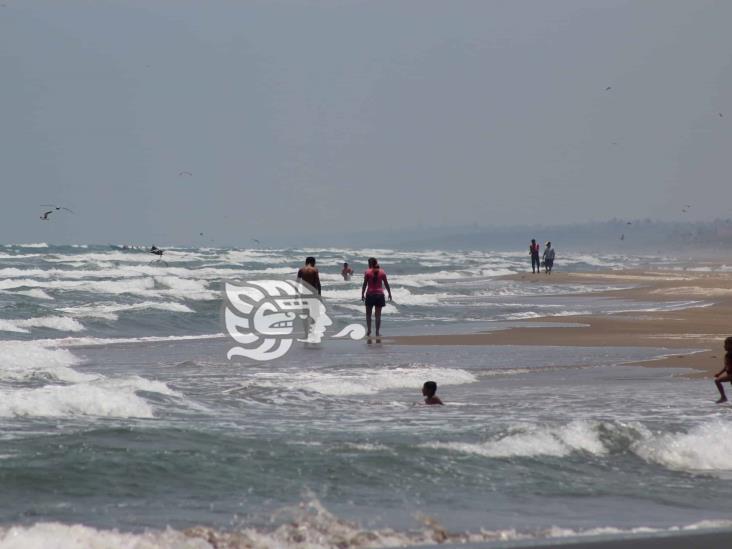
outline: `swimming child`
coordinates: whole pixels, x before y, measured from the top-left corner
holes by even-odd
[[[724,343],[724,348],[726,352],[724,359],[724,365],[722,370],[714,376],[714,381],[720,394],[720,398],[715,403],[723,403],[728,401],[722,383],[725,382],[732,382],[732,337],[727,337]]]
[[[425,405],[442,405],[444,404],[439,397],[436,396],[437,384],[433,381],[426,381],[423,386],[422,393],[425,398]]]

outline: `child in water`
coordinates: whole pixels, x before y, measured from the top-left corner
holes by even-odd
[[[422,393],[425,398],[425,405],[444,405],[440,398],[436,396],[437,384],[433,381],[426,381],[423,386]]]
[[[720,398],[715,403],[723,403],[728,401],[722,384],[724,382],[732,382],[732,337],[727,337],[724,343],[724,348],[726,352],[724,359],[724,365],[722,370],[714,376],[714,380],[720,394]]]

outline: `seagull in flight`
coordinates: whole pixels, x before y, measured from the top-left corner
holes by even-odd
[[[182,176],[188,176],[192,177],[193,174],[191,172],[187,171],[182,171],[177,175]]]
[[[44,212],[40,217],[41,220],[48,221],[50,214],[54,213],[57,211],[64,210],[69,212],[73,214],[74,212],[70,209],[65,207],[48,204],[45,204],[41,207],[53,208]]]
[[[51,211],[56,211],[63,210],[67,211],[73,214],[74,212],[70,209],[66,207],[60,206],[58,206],[54,204],[42,204],[41,207],[45,207],[52,208],[54,209]]]
[[[609,91],[613,88],[610,86],[609,86],[605,88],[605,91]]]

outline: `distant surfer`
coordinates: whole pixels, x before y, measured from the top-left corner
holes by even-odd
[[[164,252],[165,251],[161,249],[156,246],[157,245],[152,245],[149,251],[149,253],[162,257]]]
[[[545,249],[543,254],[543,258],[545,269],[545,274],[551,274],[555,257],[555,250],[553,249],[550,241],[547,241]]]
[[[365,271],[361,294],[361,300],[365,302],[366,312],[367,337],[371,335],[371,323],[372,311],[375,307],[375,322],[376,336],[380,337],[381,317],[381,310],[385,305],[384,286],[388,293],[388,298],[391,302],[392,297],[390,288],[385,271],[381,269],[376,258],[371,257],[368,261],[369,268]]]
[[[424,403],[427,405],[442,405],[444,404],[438,396],[436,396],[437,384],[433,381],[427,381],[423,384],[422,393],[425,398]]]
[[[347,262],[344,262],[341,274],[344,280],[345,281],[349,281],[351,278],[353,273],[353,269],[351,268]]]
[[[719,404],[728,401],[722,383],[725,382],[732,382],[732,337],[725,338],[724,347],[725,351],[724,364],[722,370],[714,376],[714,381],[721,397],[715,402]]]
[[[321,286],[318,269],[315,267],[316,261],[314,257],[308,256],[305,261],[305,266],[299,269],[297,276],[298,281],[304,281],[317,290],[319,296],[321,293]]]
[[[540,273],[541,269],[540,252],[540,245],[533,238],[529,247],[529,251],[531,258],[532,269],[532,273]]]

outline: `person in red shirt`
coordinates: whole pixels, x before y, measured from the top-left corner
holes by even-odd
[[[531,258],[532,268],[532,273],[540,273],[540,268],[541,266],[539,253],[540,251],[540,247],[536,240],[532,238],[529,248]]]
[[[371,324],[372,310],[376,308],[375,317],[376,337],[380,336],[381,318],[381,311],[385,304],[384,287],[387,291],[389,301],[392,301],[392,297],[390,288],[385,271],[381,269],[376,259],[372,257],[368,261],[369,268],[364,272],[364,281],[362,287],[361,300],[365,302],[366,310],[367,337],[371,335]]]

